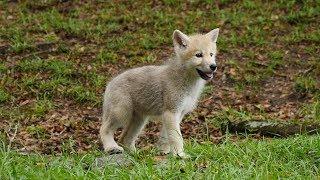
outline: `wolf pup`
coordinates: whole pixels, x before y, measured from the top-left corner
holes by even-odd
[[[215,60],[216,52],[216,42],[218,37],[219,29],[217,28],[206,34],[197,34],[188,36],[176,29],[173,34],[173,40],[175,55],[170,61],[163,65],[159,66],[146,66],[128,70],[114,78],[107,86],[104,95],[102,125],[100,131],[100,135],[103,145],[105,151],[111,154],[123,152],[123,148],[133,151],[135,150],[135,142],[140,132],[148,120],[153,119],[160,119],[162,123],[159,142],[159,149],[165,154],[172,153],[183,158],[187,157],[183,148],[183,140],[180,129],[180,123],[186,113],[191,112],[195,107],[201,92],[206,82],[212,79],[213,75],[217,68]],[[114,133],[119,127],[124,127],[119,142],[120,146],[114,141]]]

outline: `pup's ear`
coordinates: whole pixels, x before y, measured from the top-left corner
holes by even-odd
[[[208,36],[213,42],[217,42],[217,40],[219,32],[219,28],[217,28],[210,31],[210,32],[205,35]]]
[[[173,40],[174,46],[179,48],[180,49],[184,49],[188,46],[189,42],[189,37],[180,31],[179,30],[175,30],[173,34]]]

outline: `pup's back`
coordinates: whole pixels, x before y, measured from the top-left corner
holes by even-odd
[[[163,82],[166,78],[164,73],[167,66],[145,66],[143,67],[137,68],[126,71],[115,78],[109,83],[106,89],[104,101],[104,108],[109,109],[111,108],[122,107],[124,103],[128,108],[126,109],[136,113],[146,115],[158,115],[162,112],[163,104],[163,97],[164,87],[162,86]]]

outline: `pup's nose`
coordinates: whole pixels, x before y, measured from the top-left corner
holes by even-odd
[[[210,65],[210,69],[213,71],[216,71],[217,67],[215,64],[211,64],[213,65]]]

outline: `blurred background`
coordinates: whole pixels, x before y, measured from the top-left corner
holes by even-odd
[[[42,153],[55,153],[65,151],[75,151],[80,152],[95,149],[101,146],[98,136],[102,104],[102,97],[106,83],[114,76],[127,69],[150,64],[161,64],[173,55],[172,34],[176,28],[187,34],[207,32],[215,28],[220,27],[217,59],[218,71],[212,82],[207,85],[196,111],[186,117],[182,125],[184,138],[192,138],[200,142],[205,139],[217,143],[222,138],[221,124],[225,122],[246,121],[265,121],[295,123],[318,122],[320,118],[320,9],[320,0],[289,0],[267,1],[254,0],[186,1],[173,0],[153,1],[122,1],[118,0],[106,1],[92,1],[49,0],[45,1],[0,1],[0,138],[6,142],[10,136],[16,135],[12,145],[22,151],[34,151]],[[157,138],[158,123],[154,122],[148,125],[138,144],[150,146]]]

